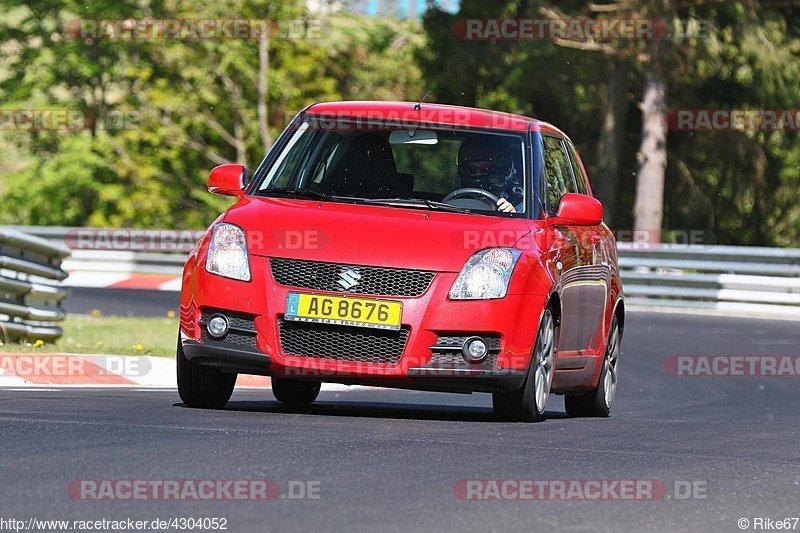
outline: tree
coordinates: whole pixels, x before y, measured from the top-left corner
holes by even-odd
[[[17,164],[0,165],[1,222],[12,223],[152,227],[204,227],[229,203],[204,191],[209,167],[231,161],[254,166],[263,158],[273,140],[295,113],[314,101],[346,99],[398,99],[419,94],[419,70],[410,65],[413,52],[423,41],[416,22],[342,15],[321,22],[311,18],[301,0],[261,2],[234,0],[212,3],[165,0],[143,6],[134,0],[100,1],[95,12],[104,18],[142,18],[187,19],[212,18],[271,19],[277,21],[268,39],[151,40],[74,39],[67,25],[84,14],[83,5],[72,0],[46,0],[29,7],[16,7],[11,0],[0,0],[0,65],[0,91],[5,107],[78,109],[100,119],[85,131],[6,132],[2,140],[20,155]],[[109,127],[108,116],[124,116],[125,122]],[[302,34],[303,24],[315,25],[313,32]]]

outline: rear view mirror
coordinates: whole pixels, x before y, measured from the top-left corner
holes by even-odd
[[[215,167],[210,173],[208,183],[208,190],[212,193],[221,195],[239,197],[244,196],[247,179],[247,172],[244,166],[235,164],[226,164]]]
[[[420,130],[397,130],[391,132],[389,139],[390,144],[394,145],[399,144],[421,144],[434,145],[438,143],[438,137],[436,131]]]

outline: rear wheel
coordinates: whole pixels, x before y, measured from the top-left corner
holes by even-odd
[[[307,405],[313,403],[317,398],[321,389],[321,382],[298,380],[288,378],[272,377],[272,390],[275,397],[279,402],[295,405]]]
[[[556,351],[558,340],[557,336],[558,332],[552,310],[548,307],[543,314],[528,372],[523,386],[516,391],[493,394],[493,406],[495,414],[503,420],[533,422],[544,420],[544,412],[554,375]]]
[[[225,373],[218,369],[210,367],[205,367],[190,361],[186,356],[179,339],[176,356],[177,364],[177,379],[179,396],[186,405],[193,407],[211,409],[220,409],[227,404],[232,394],[237,378],[237,373]]]
[[[590,391],[577,395],[565,395],[565,402],[566,412],[572,417],[608,417],[615,397],[618,379],[618,371],[621,335],[617,319],[614,315],[610,331],[602,368],[597,387]]]

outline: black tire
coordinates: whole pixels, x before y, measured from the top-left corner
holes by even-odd
[[[497,419],[506,422],[539,422],[544,420],[544,416],[532,405],[533,389],[531,376],[529,371],[524,385],[516,391],[499,393],[493,393],[492,397],[493,403],[493,409]]]
[[[220,409],[228,403],[233,392],[237,377],[236,373],[225,373],[218,369],[210,367],[205,367],[190,361],[186,356],[179,339],[176,356],[177,362],[177,379],[179,395],[183,403],[191,407],[210,409]]]
[[[545,419],[544,412],[555,368],[555,360],[559,331],[552,309],[548,307],[543,315],[537,334],[530,363],[525,380],[521,388],[510,392],[492,393],[494,414],[502,421],[539,422]],[[546,392],[543,401],[537,399],[537,379],[541,379],[543,375],[547,376]],[[546,370],[543,374],[536,371],[545,349],[549,354],[549,367],[545,366]],[[548,336],[546,329],[551,329]],[[547,346],[543,346],[543,342],[547,343]]]
[[[613,317],[603,362],[603,367],[600,374],[597,386],[590,391],[582,393],[573,393],[565,395],[565,406],[567,414],[572,417],[609,417],[612,407],[618,379],[619,348],[621,340],[621,334],[616,316]],[[611,374],[613,390],[610,395],[610,401],[607,392],[609,371]]]
[[[272,377],[272,391],[276,399],[283,403],[294,405],[308,405],[314,402],[317,398],[321,389],[321,382],[298,380],[289,378],[277,377]]]

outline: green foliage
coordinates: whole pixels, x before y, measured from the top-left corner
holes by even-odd
[[[55,353],[78,354],[142,355],[166,357],[174,357],[176,349],[176,332],[178,328],[178,318],[153,318],[105,316],[70,316],[61,326],[65,333],[56,343],[39,346],[34,342],[13,342],[5,345],[0,339],[0,353]]]
[[[5,154],[0,162],[0,197],[4,203],[0,223],[151,227],[202,227],[211,222],[230,200],[209,195],[204,189],[209,169],[222,162],[240,162],[254,168],[265,155],[257,110],[260,60],[258,40],[147,40],[75,39],[68,30],[73,19],[165,18],[208,18],[273,19],[281,26],[310,24],[306,39],[276,29],[269,42],[268,90],[266,99],[270,139],[274,139],[297,112],[311,103],[325,100],[418,98],[421,94],[420,70],[413,65],[413,52],[425,43],[417,22],[343,15],[324,20],[319,32],[301,0],[254,2],[248,0],[202,1],[165,0],[152,3],[130,0],[82,2],[71,0],[49,0],[18,8],[13,0],[0,0],[0,109],[71,109],[99,117],[97,125],[81,131],[0,131],[0,146]]]
[[[14,208],[0,212],[0,220],[4,223],[15,223],[21,219],[28,223],[38,225],[80,225],[91,218],[95,205],[100,202],[104,187],[113,186],[114,175],[105,163],[109,153],[86,137],[69,137],[60,144],[60,150],[47,159],[39,160],[22,171],[6,176],[6,182],[9,189],[5,195],[4,204]]]
[[[604,109],[603,95],[609,80],[610,60],[606,54],[557,46],[550,41],[460,41],[451,29],[459,17],[490,17],[513,16],[543,18],[543,9],[557,9],[568,17],[594,17],[589,2],[534,2],[463,0],[458,14],[430,12],[423,21],[430,45],[417,53],[425,78],[436,100],[527,114],[552,122],[568,133],[581,151],[591,179],[598,172],[598,142]],[[760,132],[744,131],[692,132],[674,131],[669,134],[664,228],[679,230],[707,230],[718,242],[733,244],[797,246],[800,236],[800,147],[797,131]],[[711,21],[711,29],[705,37],[669,41],[667,61],[668,108],[675,109],[756,109],[797,108],[800,101],[800,9],[786,5],[697,2],[664,2],[672,18]],[[640,101],[645,76],[652,65],[643,54],[645,43],[627,42],[615,43],[628,66],[627,94],[628,111],[622,139],[615,219],[615,228],[631,228],[641,129]],[[651,3],[614,3],[645,10]]]

